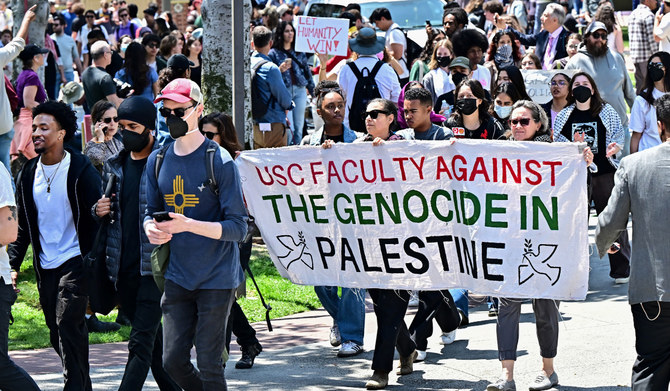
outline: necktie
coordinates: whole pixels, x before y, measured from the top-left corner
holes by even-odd
[[[552,49],[554,45],[554,41],[555,39],[554,37],[550,35],[545,54],[544,55],[544,60],[543,69],[547,70],[551,68],[551,65],[553,61]]]

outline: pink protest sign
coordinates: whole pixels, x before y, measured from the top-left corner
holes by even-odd
[[[303,16],[297,16],[295,25],[295,51],[300,52],[317,53],[342,56],[346,55],[348,44],[348,33],[349,19],[326,18],[322,18]]]

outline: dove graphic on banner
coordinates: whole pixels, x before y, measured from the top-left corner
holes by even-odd
[[[282,256],[277,256],[282,265],[288,270],[291,265],[296,261],[300,261],[313,271],[314,265],[311,253],[306,252],[307,248],[304,236],[303,236],[302,232],[298,232],[298,242],[296,242],[292,235],[281,235],[277,236],[277,239],[289,252]]]
[[[547,278],[553,287],[558,282],[561,272],[561,267],[551,265],[548,262],[554,254],[558,246],[554,244],[540,244],[537,249],[537,253],[533,252],[532,247],[532,242],[526,238],[522,263],[518,268],[519,282],[520,286],[537,274],[542,278]]]

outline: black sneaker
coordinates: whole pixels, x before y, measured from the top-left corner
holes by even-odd
[[[262,351],[262,347],[259,342],[255,344],[248,347],[246,347],[240,349],[242,352],[242,356],[238,362],[236,363],[235,368],[240,369],[247,369],[252,368],[254,363],[255,357],[259,355]]]
[[[86,320],[86,324],[89,332],[104,332],[102,333],[118,331],[122,327],[118,324],[113,322],[103,322],[98,319],[94,313]]]
[[[119,308],[117,317],[116,318],[115,323],[116,323],[122,326],[131,326],[131,322],[129,318],[126,315],[124,311],[120,308]]]

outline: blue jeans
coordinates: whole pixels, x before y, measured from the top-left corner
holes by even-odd
[[[338,287],[332,286],[315,286],[314,289],[319,299],[338,327],[343,342],[351,341],[363,346],[365,320],[365,289],[342,288],[342,297],[338,297]]]
[[[0,135],[0,162],[4,165],[11,174],[10,164],[10,160],[9,153],[12,140],[15,133],[13,127],[7,133]]]
[[[307,87],[292,86],[289,90],[291,92],[293,101],[295,106],[293,110],[289,112],[289,117],[291,121],[292,138],[288,140],[288,145],[299,145],[302,140],[305,116],[305,111],[307,103]]]
[[[234,289],[202,289],[190,291],[167,279],[164,293],[161,300],[161,306],[163,314],[163,365],[166,371],[179,386],[186,390],[226,390],[222,356],[225,346],[227,320],[234,297]],[[190,359],[190,352],[194,342],[196,347],[198,369],[194,367]]]
[[[449,291],[451,294],[455,303],[456,307],[467,317],[469,316],[469,312],[468,307],[469,304],[468,293],[466,289],[450,289]]]

